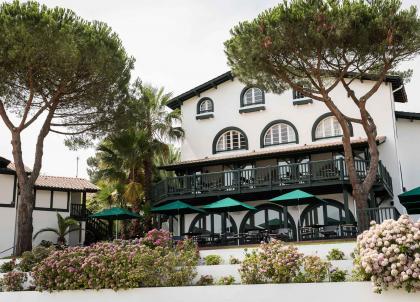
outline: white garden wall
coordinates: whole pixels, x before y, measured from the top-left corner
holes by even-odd
[[[233,302],[237,301],[244,302],[269,301],[314,302],[320,301],[325,302],[369,302],[412,302],[420,300],[420,293],[406,293],[401,290],[394,290],[378,294],[373,293],[371,284],[367,282],[347,282],[343,283],[323,283],[289,284],[242,285],[220,286],[202,286],[159,288],[143,288],[117,291],[105,290],[66,291],[50,293],[46,292],[26,292],[0,293],[0,301],[9,302],[71,302],[78,301],[101,302],[113,302],[117,301],[132,302],[198,302]]]

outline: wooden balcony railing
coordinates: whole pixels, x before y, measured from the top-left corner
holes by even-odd
[[[86,219],[87,217],[87,212],[86,207],[82,204],[71,204],[70,211],[70,216],[76,219]]]
[[[388,219],[392,219],[396,220],[400,217],[400,213],[398,211],[395,207],[381,207],[377,208],[368,208],[357,211],[358,228],[360,233],[370,228],[370,221],[374,221],[379,224]]]
[[[153,197],[155,202],[172,197],[178,197],[191,198],[199,196],[204,196],[219,195],[222,193],[240,193],[256,191],[268,191],[278,187],[299,186],[309,186],[315,183],[324,183],[336,181],[348,181],[348,175],[345,160],[341,159],[318,161],[312,161],[304,163],[297,163],[285,165],[217,172],[212,173],[189,175],[168,178],[155,184],[153,190]],[[377,177],[377,182],[383,184],[386,189],[392,194],[392,181],[388,172],[381,162],[379,162]],[[356,171],[361,179],[366,177],[369,166],[369,161],[363,160],[355,160]]]

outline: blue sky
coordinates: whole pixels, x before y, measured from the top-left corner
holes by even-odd
[[[157,86],[163,86],[176,95],[228,70],[222,44],[229,36],[229,29],[242,20],[251,19],[264,9],[274,6],[279,1],[263,0],[114,0],[46,0],[41,2],[51,6],[58,6],[70,8],[85,19],[104,21],[119,34],[128,53],[136,58],[135,70],[133,76]],[[51,133],[46,139],[42,173],[50,175],[65,176],[76,176],[76,157],[80,157],[79,166],[79,176],[86,177],[86,158],[94,154],[94,149],[71,151],[64,146],[62,136]],[[404,65],[415,70],[411,81],[406,87],[409,99],[409,103],[397,109],[408,111],[420,111],[420,101],[415,88],[420,86],[420,57]],[[25,163],[31,167],[33,159],[36,129],[29,129],[24,135],[23,149]],[[0,120],[0,155],[12,159],[9,133]],[[403,6],[420,5],[420,0],[403,0]]]

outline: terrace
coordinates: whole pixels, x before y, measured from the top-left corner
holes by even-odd
[[[335,186],[350,185],[346,164],[343,158],[326,160],[275,166],[260,167],[248,169],[242,169],[227,171],[171,177],[156,183],[153,190],[153,197],[154,203],[160,203],[175,199],[198,199],[208,197],[220,197],[238,195],[246,193],[255,193],[272,192],[277,193],[283,190],[290,190],[298,188],[310,188],[326,186]],[[392,197],[392,180],[385,166],[380,162],[378,167],[377,180],[373,190]],[[355,160],[356,169],[359,176],[362,180],[366,176],[369,166],[369,160]]]

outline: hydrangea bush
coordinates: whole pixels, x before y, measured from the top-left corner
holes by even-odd
[[[166,247],[171,245],[172,243],[171,235],[169,231],[165,230],[152,229],[147,233],[145,237],[141,240],[143,244],[152,248],[160,246],[161,247]]]
[[[180,242],[177,246],[173,247],[168,244],[163,244],[162,239],[155,239],[153,245],[146,244],[142,241],[123,241],[98,243],[88,247],[72,247],[65,250],[54,252],[33,269],[32,273],[37,290],[57,290],[94,289],[110,288],[115,290],[139,287],[168,286],[190,285],[196,274],[195,269],[198,262],[198,255],[196,245],[189,241]]]
[[[23,272],[16,271],[13,271],[6,273],[3,277],[1,281],[1,287],[2,291],[19,291],[23,290],[23,285],[24,283],[27,279],[27,274]]]
[[[321,260],[321,258],[315,255],[310,255],[303,257],[301,270],[295,279],[295,282],[300,282],[313,283],[320,282],[324,281],[327,277],[330,269],[332,265],[328,262]]]
[[[389,288],[405,288],[408,292],[420,289],[420,222],[415,223],[411,221],[408,215],[402,215],[397,221],[393,220],[386,220],[381,224],[372,223],[370,229],[358,236],[354,262],[357,272],[361,278],[370,278],[374,285],[374,291],[378,293]]]

